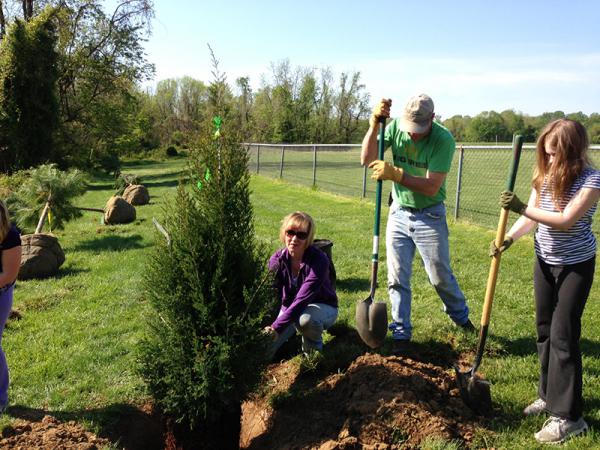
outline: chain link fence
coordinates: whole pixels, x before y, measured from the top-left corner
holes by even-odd
[[[245,144],[249,155],[250,170],[254,173],[295,183],[342,195],[371,199],[375,198],[375,181],[370,179],[370,171],[360,165],[360,144],[329,145],[305,144],[300,145],[280,144]],[[496,228],[499,215],[498,198],[500,193],[505,187],[512,155],[512,145],[458,145],[455,153],[452,165],[446,180],[446,206],[449,214],[458,219],[463,219],[490,228]],[[527,201],[531,188],[531,181],[535,160],[535,145],[526,143],[523,148],[515,187],[515,191],[523,201]],[[592,161],[600,167],[600,145],[593,145],[590,152]],[[600,218],[596,215],[593,226],[595,232],[600,232]],[[384,183],[384,198],[387,199],[391,188],[390,183]],[[386,160],[391,161],[391,152],[386,152]],[[514,222],[516,216],[511,218]]]

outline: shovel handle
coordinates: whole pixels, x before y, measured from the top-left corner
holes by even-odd
[[[475,360],[473,366],[470,371],[472,377],[480,364],[482,359],[488,332],[488,329],[496,284],[501,257],[501,253],[496,254],[498,255],[493,256],[488,277],[482,313],[479,337]],[[523,138],[520,134],[513,137],[513,153],[512,160],[506,185],[506,189],[512,191],[514,188],[523,142]],[[495,241],[496,247],[500,247],[504,240],[509,211],[503,208],[501,210]]]
[[[382,188],[382,180],[377,180],[376,189],[375,219],[374,224],[374,244],[375,242],[375,237],[378,240],[380,232],[380,216],[381,210]],[[378,146],[378,159],[383,161],[384,155],[384,141],[386,121],[386,117],[380,117],[379,120],[380,124]],[[375,258],[376,254],[378,257],[378,245],[376,249],[375,245],[373,253]]]
[[[501,253],[499,253],[492,258],[492,260],[487,282],[483,308],[481,322],[482,327],[487,326],[489,323],[494,295],[501,257]],[[513,155],[508,177],[506,183],[506,190],[512,191],[514,189],[523,143],[523,137],[520,135],[515,135],[513,139]],[[496,247],[501,247],[504,241],[507,223],[510,210],[502,208],[501,211],[495,241]]]
[[[370,293],[370,297],[374,299],[374,296],[377,284],[377,278],[379,255],[380,218],[381,212],[382,186],[382,180],[377,180],[376,187],[376,198],[374,224],[373,242],[372,265],[371,284]],[[378,159],[383,160],[384,154],[384,141],[386,121],[386,117],[379,117],[378,120],[380,124],[378,146]]]

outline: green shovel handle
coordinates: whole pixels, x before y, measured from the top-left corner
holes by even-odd
[[[512,161],[508,177],[506,183],[506,190],[513,191],[514,189],[517,173],[519,163],[523,144],[523,135],[514,135],[512,144],[513,148],[513,154]]]
[[[375,210],[374,235],[373,262],[378,261],[378,243],[380,232],[380,218],[381,210],[382,188],[382,180],[378,180],[376,187],[376,201]],[[378,159],[383,161],[384,155],[384,138],[386,122],[386,117],[379,117],[378,120],[380,123],[378,147]]]

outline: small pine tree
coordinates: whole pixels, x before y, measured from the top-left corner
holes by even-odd
[[[266,363],[266,337],[261,333],[264,314],[273,303],[272,284],[266,268],[267,256],[257,243],[254,232],[246,152],[236,139],[222,137],[204,139],[190,157],[190,175],[188,183],[181,183],[172,202],[166,202],[162,222],[170,237],[170,244],[157,232],[157,244],[149,259],[145,273],[145,293],[153,308],[149,335],[141,343],[139,369],[155,401],[167,415],[190,429],[200,430],[203,436],[203,448],[238,448],[241,403],[257,385]],[[229,441],[218,441],[225,436]]]
[[[27,176],[17,190],[7,198],[8,207],[15,216],[18,225],[23,228],[33,228],[39,221],[41,216],[50,212],[52,218],[51,227],[57,229],[62,229],[65,222],[81,216],[81,210],[70,203],[73,198],[83,194],[86,190],[86,185],[83,173],[78,170],[61,171],[55,164],[46,164],[23,172]],[[42,225],[46,218],[42,216]]]

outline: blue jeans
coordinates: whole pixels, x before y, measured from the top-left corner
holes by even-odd
[[[0,408],[4,408],[8,403],[9,373],[8,367],[5,355],[1,345],[2,334],[3,334],[5,325],[11,312],[13,301],[13,296],[14,284],[8,288],[2,291],[0,295]]]
[[[338,315],[338,309],[330,305],[321,303],[314,303],[308,305],[294,324],[288,326],[279,336],[277,340],[273,342],[271,349],[271,355],[274,355],[279,348],[298,331],[302,336],[302,349],[305,354],[315,350],[321,351],[323,346],[322,332],[334,324]]]
[[[461,325],[467,322],[469,312],[464,295],[458,285],[450,266],[447,223],[445,205],[441,203],[419,210],[400,207],[395,201],[390,208],[386,233],[388,277],[388,287],[392,308],[392,321],[389,325],[393,339],[410,340],[412,336],[411,313],[411,291],[410,282],[415,249],[419,251],[429,280],[436,290],[444,305],[444,310],[454,322]]]

